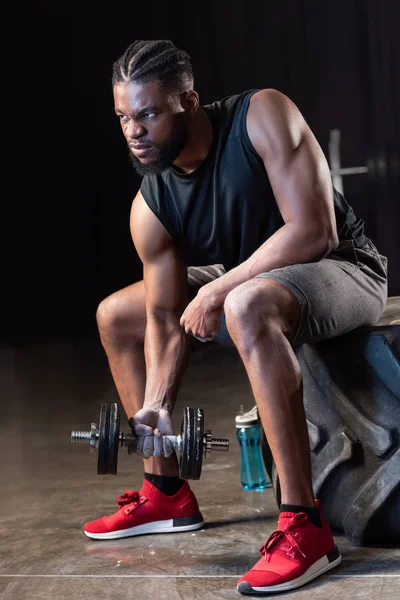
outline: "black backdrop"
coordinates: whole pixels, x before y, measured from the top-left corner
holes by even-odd
[[[393,0],[236,0],[206,4],[177,1],[60,2],[38,0],[21,6],[21,43],[10,42],[10,62],[19,51],[23,56],[13,74],[11,92],[18,81],[22,87],[23,113],[14,126],[20,149],[13,202],[16,209],[12,246],[8,250],[13,272],[3,323],[7,336],[73,335],[95,330],[95,309],[102,298],[117,289],[141,278],[141,266],[131,241],[128,222],[131,201],[141,182],[128,161],[126,146],[114,114],[110,79],[112,63],[134,39],[169,38],[190,53],[195,71],[195,85],[203,104],[249,88],[274,87],[289,95],[302,112],[327,155],[329,131],[338,127],[342,132],[341,155],[343,167],[370,165],[370,174],[347,176],[343,178],[345,195],[357,214],[365,219],[367,233],[389,260],[389,295],[400,295],[399,190],[399,44],[400,2]]]

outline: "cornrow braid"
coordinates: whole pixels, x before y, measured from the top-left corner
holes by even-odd
[[[132,82],[145,83],[151,80],[158,80],[163,88],[177,90],[179,93],[193,88],[193,73],[190,56],[187,52],[178,48],[169,40],[137,40],[131,44],[113,65],[112,85]]]

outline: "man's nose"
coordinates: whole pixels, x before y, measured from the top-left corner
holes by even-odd
[[[132,139],[136,139],[144,136],[146,132],[146,130],[143,126],[143,125],[137,122],[136,122],[132,119],[129,123],[126,132],[127,137]]]

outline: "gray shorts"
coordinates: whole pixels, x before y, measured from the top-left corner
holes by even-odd
[[[292,342],[292,346],[310,343],[342,335],[361,326],[373,325],[379,320],[385,308],[387,299],[387,258],[381,255],[371,241],[362,248],[356,248],[352,240],[341,241],[336,250],[318,262],[298,264],[276,269],[257,275],[257,278],[271,279],[280,283],[292,291],[301,306],[301,317],[298,329]],[[188,267],[188,279],[191,298],[195,297],[200,287],[223,275],[225,271],[222,265]],[[234,345],[226,328],[225,314],[223,313],[218,334],[212,343],[227,346]]]

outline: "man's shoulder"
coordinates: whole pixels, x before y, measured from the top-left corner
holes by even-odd
[[[159,196],[163,195],[164,191],[166,173],[150,173],[143,176],[140,186],[140,190],[142,194],[146,201],[155,193]]]
[[[249,89],[238,93],[225,96],[220,99],[208,104],[202,105],[203,108],[209,112],[216,113],[220,113],[227,112],[233,109],[238,105],[244,100],[260,90],[261,89]]]

